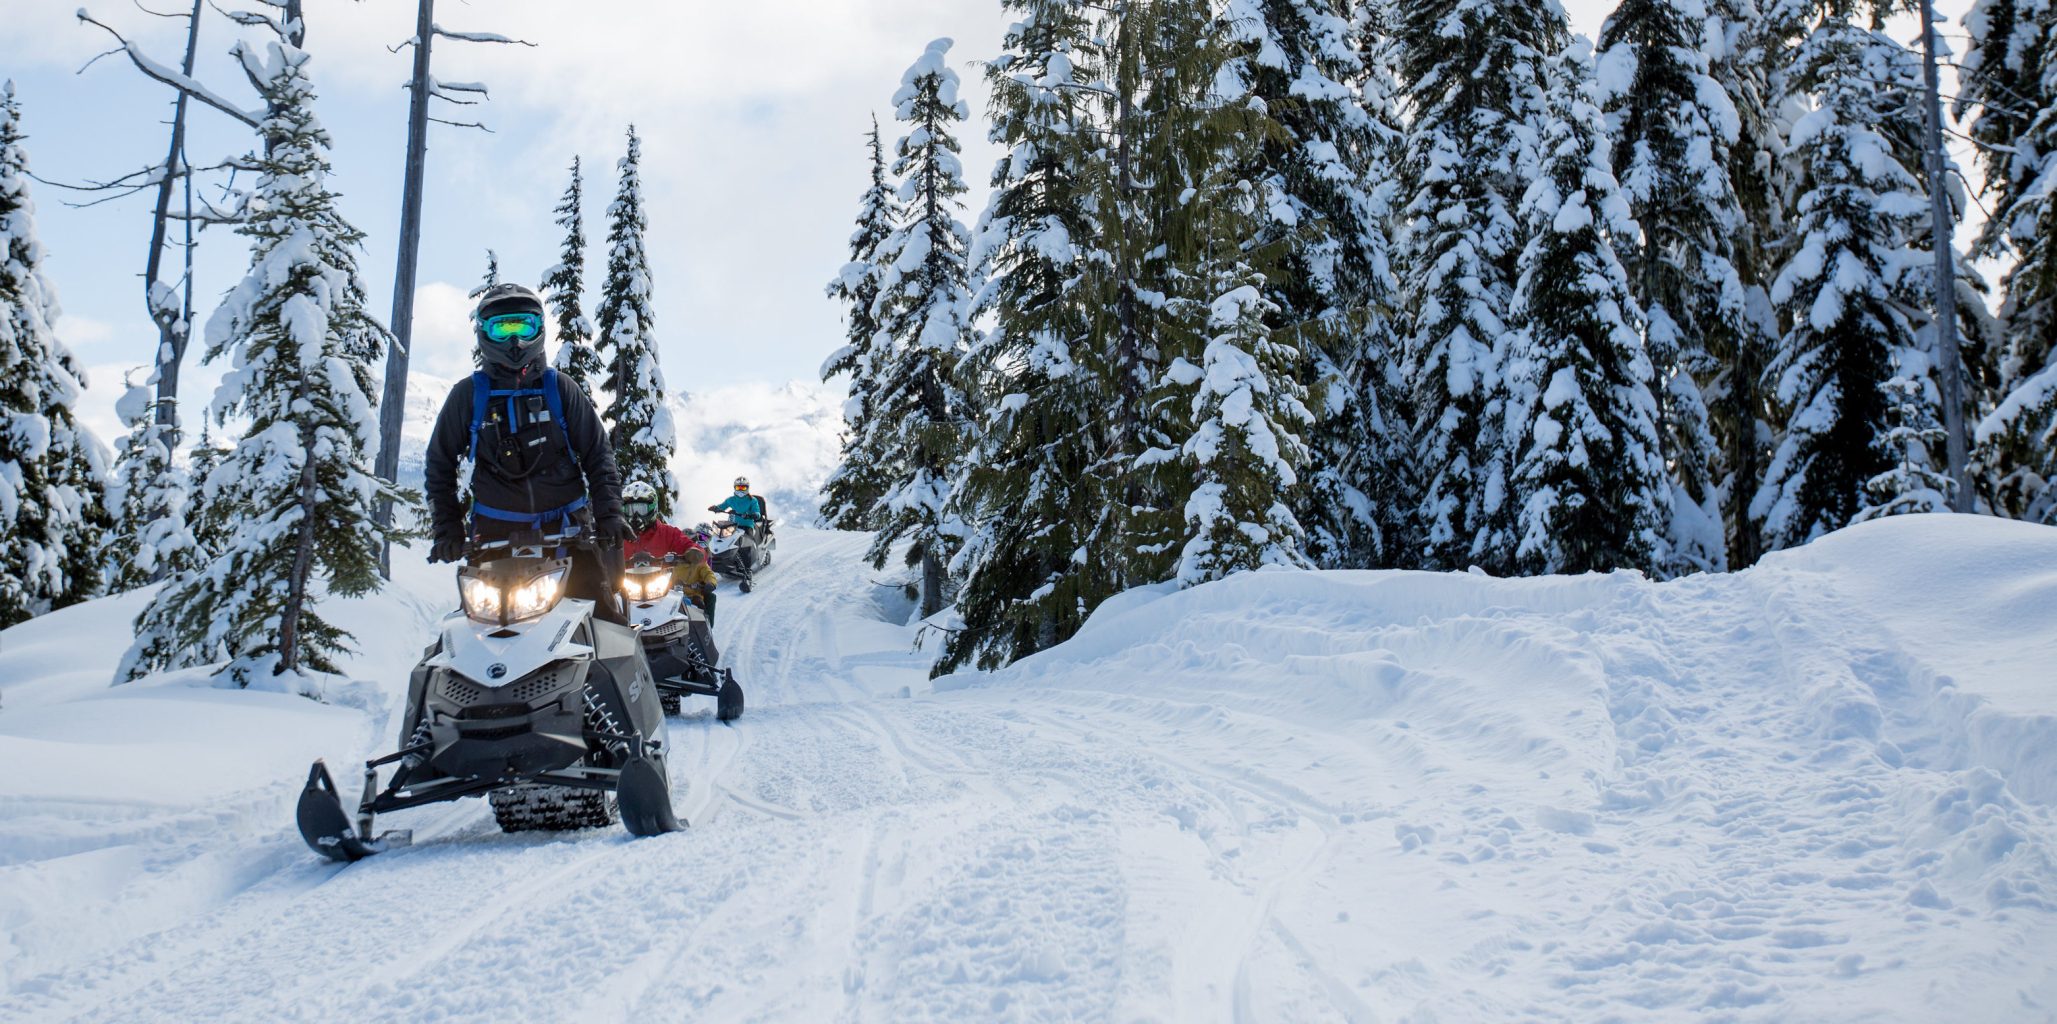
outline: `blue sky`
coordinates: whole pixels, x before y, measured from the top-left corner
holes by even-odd
[[[778,4],[596,0],[438,0],[435,20],[450,30],[494,31],[539,42],[536,49],[439,42],[434,70],[445,81],[484,81],[494,91],[487,105],[443,112],[486,121],[494,134],[432,125],[415,335],[417,368],[452,376],[469,368],[465,293],[481,276],[487,247],[498,251],[504,278],[534,282],[555,259],[560,235],[550,218],[574,154],[585,160],[590,310],[604,260],[604,214],[628,122],[642,134],[661,357],[674,390],[810,377],[841,338],[840,311],[821,290],[845,259],[850,220],[867,175],[861,135],[927,42],[946,35],[975,115],[987,98],[975,62],[996,52],[1008,17],[990,0],[791,0]],[[0,0],[0,76],[16,81],[35,173],[56,182],[111,178],[161,158],[171,91],[144,79],[118,54],[75,72],[112,40],[75,20],[76,0]],[[412,35],[416,0],[307,0],[308,42],[321,117],[335,139],[333,178],[346,214],[367,236],[362,270],[378,310],[390,308],[410,55],[386,50]],[[149,230],[147,195],[84,210],[64,205],[79,196],[41,185],[35,190],[48,271],[66,312],[62,333],[90,371],[86,419],[110,440],[123,372],[146,362],[155,338],[142,309],[140,277]],[[150,17],[125,0],[87,0],[87,8],[167,63],[176,63],[183,22]],[[203,235],[196,294],[203,319],[245,266],[244,240],[219,228]],[[220,93],[256,105],[227,52],[237,27],[209,12],[197,75]],[[195,109],[190,154],[196,165],[248,149],[249,132],[209,110]],[[972,219],[996,152],[975,121],[963,135]],[[1568,2],[1577,29],[1595,32],[1608,0]],[[188,365],[187,409],[206,398],[218,373]],[[158,9],[181,7],[180,0],[145,0]]]

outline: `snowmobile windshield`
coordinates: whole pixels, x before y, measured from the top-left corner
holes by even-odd
[[[468,618],[484,624],[506,625],[539,617],[554,608],[564,595],[564,584],[570,565],[567,559],[510,559],[478,566],[459,567],[458,576],[461,603]]]

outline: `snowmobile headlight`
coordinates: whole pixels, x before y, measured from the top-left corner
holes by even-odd
[[[461,600],[467,616],[478,621],[495,624],[501,623],[503,619],[503,592],[496,582],[485,577],[461,573],[459,579]]]
[[[656,601],[671,589],[672,573],[668,570],[654,572],[634,573],[624,576],[622,583],[622,592],[632,601],[643,603]]]
[[[520,586],[512,589],[506,594],[507,621],[520,621],[544,614],[556,605],[563,594],[563,582],[566,572],[562,568],[532,577]]]

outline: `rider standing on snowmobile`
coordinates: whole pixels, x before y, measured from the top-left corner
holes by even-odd
[[[740,476],[734,480],[732,496],[718,504],[709,506],[708,511],[719,513],[725,512],[729,514],[731,522],[743,530],[754,530],[761,525],[765,511],[763,500],[750,492],[750,481],[745,477]]]
[[[456,562],[467,556],[467,544],[503,540],[520,531],[554,532],[573,525],[598,541],[598,551],[574,547],[566,594],[595,602],[595,614],[606,620],[627,624],[611,583],[619,573],[619,545],[630,536],[622,515],[620,482],[606,431],[581,385],[547,367],[544,360],[544,304],[533,291],[512,283],[492,286],[481,297],[473,315],[479,370],[453,387],[439,415],[426,453],[425,484],[432,515],[431,562]],[[474,459],[470,516],[457,499],[457,465],[468,452]]]

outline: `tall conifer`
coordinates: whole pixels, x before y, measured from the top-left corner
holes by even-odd
[[[98,594],[103,590],[100,543],[110,524],[105,507],[106,465],[100,442],[76,421],[75,407],[85,385],[83,371],[52,329],[59,313],[55,293],[44,277],[18,102],[11,81],[0,87],[0,538],[0,628]]]
[[[657,490],[659,518],[672,516],[678,486],[669,466],[676,446],[674,423],[666,399],[666,383],[658,362],[652,305],[652,281],[643,239],[647,224],[640,181],[640,141],[633,126],[627,132],[627,152],[618,164],[620,179],[616,197],[609,209],[609,260],[597,318],[597,350],[606,359],[607,385],[612,398],[605,411],[616,463],[624,484],[641,481],[651,484]]]
[[[235,52],[268,104],[260,175],[242,232],[253,241],[250,271],[209,321],[207,359],[231,358],[233,365],[211,408],[217,423],[248,422],[242,440],[207,472],[206,515],[220,520],[224,546],[206,564],[169,582],[138,621],[138,639],[124,663],[125,674],[212,657],[217,648],[232,659],[225,672],[241,686],[312,671],[332,671],[349,637],[315,610],[319,593],[354,597],[377,589],[381,530],[373,520],[374,503],[404,497],[371,474],[370,457],[376,430],[374,373],[390,337],[370,311],[356,268],[362,234],[342,219],[326,180],[330,139],[315,117],[305,51],[279,41],[262,50],[240,43]]]
[[[896,541],[909,540],[908,563],[920,565],[922,615],[932,615],[943,606],[946,565],[954,543],[946,528],[946,509],[964,427],[965,399],[955,380],[957,365],[970,338],[968,265],[969,232],[957,217],[965,189],[954,131],[970,112],[958,95],[958,77],[945,63],[951,40],[939,39],[909,68],[894,99],[897,117],[909,130],[896,146],[893,173],[902,180],[898,196],[907,209],[906,221],[879,247],[879,290],[872,310],[889,351],[879,357],[872,434],[891,437],[878,449],[897,453],[881,504],[871,559],[882,567]]]
[[[827,288],[828,295],[846,304],[847,342],[822,363],[821,376],[825,382],[837,374],[849,374],[840,459],[822,489],[821,520],[831,528],[849,530],[869,529],[879,515],[889,461],[884,453],[865,447],[884,436],[873,424],[879,362],[887,349],[879,343],[880,322],[873,311],[882,271],[876,259],[904,214],[895,189],[889,183],[880,132],[874,116],[869,137],[872,182],[861,200],[856,229],[850,240],[850,259]]]
[[[558,347],[553,364],[558,371],[574,379],[590,393],[606,368],[593,347],[593,326],[583,313],[583,294],[585,275],[585,235],[583,225],[581,160],[574,156],[570,181],[557,207],[555,224],[565,230],[558,263],[545,273],[541,288],[556,318]]]

